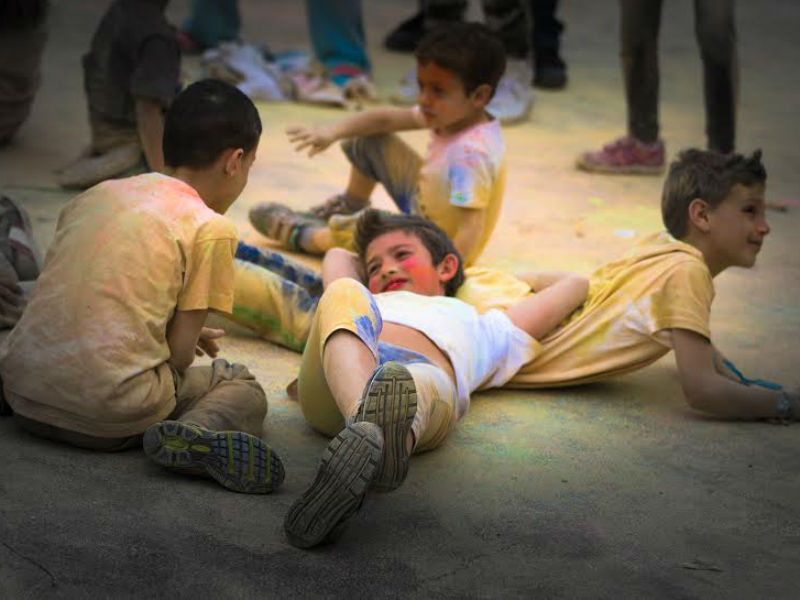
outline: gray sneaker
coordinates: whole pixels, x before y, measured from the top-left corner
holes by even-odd
[[[417,410],[417,395],[415,383],[409,370],[401,363],[390,361],[376,368],[365,387],[358,412],[354,420],[358,422],[369,422],[378,425],[382,431],[384,443],[382,459],[373,486],[377,491],[390,491],[399,487],[406,478],[409,468],[409,451],[405,443]]]
[[[381,459],[383,440],[380,428],[372,423],[354,423],[343,430],[331,441],[323,452],[316,476],[312,484],[291,507],[285,518],[284,527],[289,543],[300,548],[309,548],[325,542],[332,542],[341,535],[350,519],[360,508],[376,474]]]
[[[401,106],[411,106],[417,103],[419,90],[416,75],[416,67],[414,67],[403,76],[395,89],[390,95],[390,100],[393,104]]]
[[[525,61],[509,61],[506,71],[498,83],[494,96],[487,107],[487,111],[500,121],[504,125],[511,125],[528,119],[532,108],[534,93],[530,85],[531,79],[531,70]]]

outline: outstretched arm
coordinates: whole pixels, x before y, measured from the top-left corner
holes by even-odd
[[[286,132],[290,141],[298,152],[308,148],[308,156],[310,157],[321,152],[336,141],[356,136],[366,136],[405,130],[419,129],[423,127],[414,115],[414,108],[377,108],[360,112],[348,118],[332,123],[309,127],[305,126],[290,127]]]
[[[779,391],[741,384],[734,380],[735,376],[722,364],[724,359],[707,338],[693,331],[682,329],[672,329],[672,338],[681,385],[688,403],[693,409],[709,414],[730,419],[788,418],[794,420],[800,419],[800,396],[797,392]]]
[[[539,288],[535,289],[536,293],[519,301],[507,309],[506,313],[514,324],[536,339],[541,339],[556,327],[565,318],[583,303],[587,297],[589,285],[588,279],[580,275],[569,273],[561,273],[557,275],[553,274],[548,279],[538,283]]]
[[[527,271],[517,274],[516,277],[529,285],[532,291],[538,292],[548,287],[561,280],[574,275],[574,273],[563,271],[551,271],[543,270],[541,271]]]

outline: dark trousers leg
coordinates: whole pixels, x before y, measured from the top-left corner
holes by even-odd
[[[703,66],[704,90],[706,118],[706,130],[709,149],[727,153],[735,148],[735,132],[736,108],[738,89],[738,65],[733,0],[694,0],[696,34],[700,49]]]
[[[563,30],[563,24],[555,16],[558,0],[530,0],[533,25],[532,30],[532,44],[534,57],[546,55],[555,57],[559,55],[560,45],[560,37]]]
[[[644,143],[654,142],[659,136],[658,111],[659,78],[658,63],[658,38],[662,0],[620,0],[621,22],[621,57],[628,113],[628,133]]]
[[[523,0],[482,0],[482,6],[487,27],[498,36],[503,43],[508,57],[512,59],[527,59],[530,52],[530,16],[527,9],[527,3]]]

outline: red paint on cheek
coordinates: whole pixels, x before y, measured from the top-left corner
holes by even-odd
[[[414,284],[414,286],[418,292],[425,293],[434,290],[438,287],[438,279],[436,270],[431,266],[429,262],[421,260],[417,257],[410,257],[400,262],[401,266],[409,278]]]

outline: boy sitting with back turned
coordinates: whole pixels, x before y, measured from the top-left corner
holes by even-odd
[[[747,378],[713,346],[709,324],[710,310],[714,294],[713,278],[730,266],[752,267],[769,230],[764,213],[766,172],[759,151],[748,157],[692,149],[682,152],[671,165],[662,190],[662,215],[667,231],[647,236],[621,259],[604,265],[591,275],[588,299],[565,323],[541,340],[543,349],[511,379],[508,386],[528,388],[574,385],[603,379],[645,367],[673,348],[683,392],[692,409],[728,419],[800,419],[800,396],[797,390],[786,391],[776,384]],[[526,292],[501,298],[473,293],[468,284],[459,291],[459,298],[483,308],[508,306],[526,296]]]
[[[1,388],[19,426],[34,434],[90,449],[112,451],[143,445],[150,458],[163,466],[206,474],[231,490],[250,493],[269,493],[283,481],[283,468],[278,458],[260,438],[267,405],[263,389],[244,366],[217,359],[209,366],[190,367],[196,353],[216,357],[217,339],[225,332],[204,327],[208,310],[230,312],[233,300],[233,257],[237,239],[235,227],[222,216],[245,187],[261,133],[261,121],[251,100],[237,89],[219,81],[207,80],[193,84],[177,97],[166,116],[163,148],[169,175],[154,173],[103,182],[80,195],[64,208],[42,272],[20,321],[0,347]]]
[[[368,207],[375,183],[381,183],[402,213],[423,215],[443,229],[454,242],[466,265],[472,264],[487,243],[498,217],[504,188],[504,146],[499,123],[485,109],[505,68],[505,57],[502,45],[484,26],[476,23],[453,23],[432,31],[421,43],[416,53],[418,64],[419,104],[412,108],[381,108],[365,111],[337,123],[316,127],[298,127],[288,131],[290,140],[297,144],[297,150],[308,148],[310,157],[343,138],[343,149],[351,165],[349,180],[345,192],[312,209],[315,216],[326,221],[327,225],[303,216],[279,204],[262,204],[251,209],[250,219],[256,229],[292,249],[320,255],[333,246],[351,248],[356,218],[344,216]],[[423,128],[431,129],[431,140],[426,157],[422,159],[393,132]]]
[[[473,307],[451,297],[463,277],[460,257],[447,236],[434,224],[418,216],[394,215],[369,209],[359,218],[356,241],[360,257],[338,248],[328,252],[323,262],[323,280],[326,288],[319,302],[303,356],[298,381],[300,408],[312,428],[335,437],[325,450],[314,482],[290,509],[284,522],[289,542],[307,548],[336,537],[361,504],[370,486],[388,491],[399,487],[407,475],[409,455],[440,446],[468,410],[471,392],[503,385],[519,368],[538,353],[540,339],[585,300],[587,279],[574,275],[562,277],[503,312],[494,310],[479,316]]]

